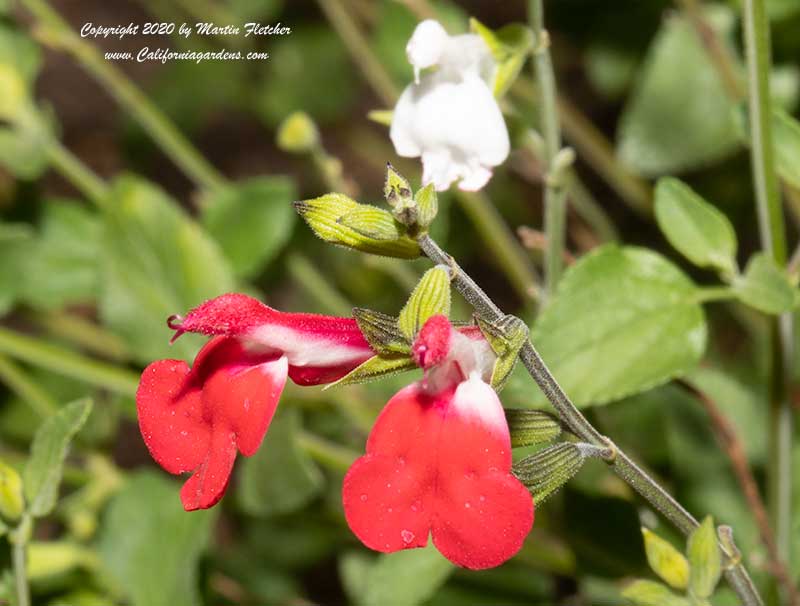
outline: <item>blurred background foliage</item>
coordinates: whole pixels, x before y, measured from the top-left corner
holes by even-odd
[[[141,367],[159,357],[193,358],[203,339],[186,335],[170,348],[165,319],[224,291],[247,291],[279,309],[344,314],[354,305],[396,314],[427,263],[371,258],[326,246],[298,221],[289,202],[341,188],[365,203],[379,200],[387,160],[418,185],[419,163],[395,157],[386,128],[366,118],[369,111],[391,107],[391,97],[413,78],[403,48],[418,20],[436,14],[452,34],[467,31],[469,15],[494,28],[526,18],[524,2],[353,0],[306,1],[248,0],[77,0],[52,2],[66,25],[39,1],[0,2],[0,396],[0,458],[21,470],[37,427],[64,404],[89,395],[95,403],[66,460],[61,495],[53,513],[37,522],[30,553],[30,577],[35,604],[170,606],[206,604],[620,604],[622,580],[649,575],[639,526],[645,524],[682,546],[683,540],[597,462],[588,464],[568,487],[537,510],[535,527],[518,556],[498,569],[475,573],[456,569],[431,548],[379,557],[362,547],[346,527],[339,502],[341,478],[352,458],[363,452],[365,438],[381,406],[409,377],[327,392],[289,387],[260,453],[239,463],[228,496],[211,511],[185,514],[178,499],[179,482],[154,466],[137,432],[133,397]],[[714,282],[708,272],[691,267],[669,246],[652,219],[652,185],[657,176],[678,175],[721,210],[737,229],[741,260],[759,247],[739,92],[722,78],[691,19],[692,2],[560,0],[546,3],[565,137],[577,152],[576,174],[585,189],[569,215],[568,245],[578,256],[611,239],[658,250],[701,285]],[[650,469],[689,509],[733,526],[746,563],[761,587],[769,584],[768,558],[756,524],[704,408],[684,387],[670,383],[629,396],[593,391],[590,368],[583,368],[586,399],[611,403],[587,411],[594,423]],[[434,234],[503,308],[534,318],[527,275],[541,260],[541,242],[528,230],[524,251],[503,224],[541,229],[543,172],[526,134],[538,121],[528,70],[503,103],[517,149],[481,196],[442,195]],[[685,380],[710,395],[737,433],[758,482],[763,482],[767,445],[768,323],[763,315],[726,301],[708,308],[708,346]],[[181,37],[81,39],[74,35],[84,22],[113,25],[150,21],[239,23],[250,21],[288,24],[292,35],[261,38]],[[772,89],[774,102],[792,115],[800,97],[800,1],[769,0],[774,62]],[[135,51],[146,43],[183,50],[267,50],[266,61],[107,63],[97,51]],[[740,3],[732,0],[699,8],[705,26],[742,67]],[[279,124],[298,109],[307,112],[320,128],[321,144],[305,155],[286,153],[275,144]],[[541,399],[528,377],[517,372],[503,395],[505,405],[530,406]],[[800,195],[786,187],[791,235],[800,219]],[[342,38],[341,12],[365,39]],[[13,600],[9,573],[0,578],[0,599]],[[800,528],[796,529],[793,577],[800,576]],[[356,58],[368,56],[385,72],[376,77]],[[714,603],[733,604],[733,594],[722,588]],[[11,566],[6,536],[0,566]],[[557,355],[561,342],[545,345]],[[456,314],[469,319],[463,303]]]

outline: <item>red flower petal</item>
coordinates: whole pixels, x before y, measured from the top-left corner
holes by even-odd
[[[199,353],[191,370],[183,361],[164,360],[153,363],[144,371],[137,394],[137,404],[142,435],[154,459],[170,473],[195,472],[182,488],[181,497],[186,510],[210,507],[220,499],[226,488],[237,449],[248,457],[257,451],[272,418],[287,377],[288,363],[285,357],[270,353],[251,353],[236,339],[218,337],[208,342]]]
[[[418,384],[403,389],[391,399],[377,421],[367,443],[367,453],[352,466],[344,480],[343,499],[345,514],[352,530],[369,548],[384,552],[426,545],[429,531],[437,547],[451,561],[466,568],[481,569],[496,566],[513,556],[520,548],[533,523],[533,504],[529,493],[519,481],[510,474],[511,458],[510,441],[501,406],[493,390],[476,377],[438,394],[427,395]]]

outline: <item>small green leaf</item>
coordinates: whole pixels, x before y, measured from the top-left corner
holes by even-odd
[[[198,606],[202,603],[199,594],[198,569],[199,559],[208,544],[218,508],[187,513],[182,507],[178,496],[180,485],[160,474],[148,471],[131,474],[123,489],[113,497],[104,513],[99,545],[104,568],[126,595],[126,602],[134,606]]]
[[[766,253],[757,253],[750,260],[743,275],[734,284],[734,293],[740,301],[756,309],[769,314],[777,314],[794,309],[798,302],[798,294],[796,290],[791,284],[788,277]]]
[[[737,244],[735,232],[728,218],[721,212],[697,194],[683,182],[673,178],[661,178],[658,183],[655,192],[655,211],[658,225],[671,244],[675,248],[696,265],[702,267],[713,267],[731,276],[736,270],[736,254]]]
[[[54,509],[68,447],[73,437],[83,425],[88,417],[93,403],[88,399],[82,399],[66,405],[55,414],[45,420],[35,435],[31,448],[31,454],[23,473],[25,497],[28,504],[28,512],[32,515],[38,517],[46,516]]]
[[[659,577],[675,589],[684,590],[688,587],[689,579],[689,564],[684,555],[668,542],[646,528],[642,528],[645,549],[650,567]]]
[[[796,188],[800,188],[800,122],[784,111],[779,109],[773,111],[772,120],[772,131],[777,169],[781,177]]]
[[[19,519],[23,512],[25,507],[22,480],[16,470],[1,460],[0,461],[0,518],[9,522],[13,522]]]
[[[292,203],[296,194],[294,183],[286,177],[260,177],[238,183],[211,196],[203,208],[202,223],[219,244],[237,276],[244,278],[253,278],[280,252],[290,239],[296,218]]]
[[[45,542],[33,541],[28,546],[28,576],[31,581],[39,581],[51,577],[65,574],[78,567],[90,568],[96,564],[96,555],[92,550],[77,543],[65,541],[51,541]]]
[[[343,194],[331,193],[318,198],[295,203],[295,208],[318,237],[327,242],[360,251],[378,255],[408,259],[417,258],[421,254],[417,242],[406,235],[397,222],[392,225],[390,234],[385,231],[389,224],[384,222],[380,239],[373,238],[342,223],[341,219],[349,214],[352,222],[358,215],[351,215],[352,211],[368,209],[372,207],[359,204]],[[374,209],[380,212],[388,213],[379,209]]]
[[[551,442],[558,438],[562,432],[562,427],[559,419],[544,411],[525,409],[512,409],[506,408],[505,413],[511,438],[512,448],[541,444]]]
[[[735,104],[730,98],[719,75],[691,24],[678,15],[665,18],[648,51],[633,91],[619,121],[617,152],[622,161],[642,175],[653,176],[678,173],[716,161],[735,150],[740,144],[733,115]]]
[[[343,563],[342,570],[352,575],[357,574],[360,578],[349,578],[348,586],[359,589],[358,595],[353,596],[358,606],[384,606],[388,604],[401,604],[405,606],[414,606],[427,602],[436,591],[457,568],[440,554],[434,545],[430,544],[423,548],[406,550],[379,556],[374,564],[367,565],[362,561],[360,566],[354,566]],[[348,557],[357,557],[361,554],[356,553]]]
[[[409,341],[413,341],[419,331],[429,318],[439,314],[449,316],[451,300],[450,291],[450,272],[446,266],[438,265],[425,273],[412,293],[408,301],[399,314],[398,322],[401,332]]]
[[[116,179],[109,193],[109,204],[104,205],[101,271],[100,315],[105,324],[125,339],[135,359],[145,364],[160,358],[192,359],[204,339],[197,335],[186,335],[170,346],[168,332],[165,327],[166,318],[175,313],[183,313],[208,299],[234,290],[235,282],[231,269],[217,243],[170,198],[158,187],[140,178],[126,176]]]
[[[392,241],[398,237],[398,230],[396,222],[391,213],[377,207],[365,205],[359,205],[358,207],[342,216],[338,221],[342,225],[367,238],[382,241]]]
[[[433,222],[438,212],[438,203],[437,194],[434,185],[431,183],[416,192],[414,199],[417,209],[417,223],[421,229],[427,229]]]
[[[645,580],[637,580],[628,585],[622,592],[623,597],[629,600],[636,606],[690,606],[690,602],[686,599],[675,594],[666,586],[657,582]]]
[[[721,555],[718,545],[714,522],[711,517],[707,516],[697,529],[693,531],[688,540],[687,553],[690,566],[690,589],[695,596],[701,598],[707,598],[711,596],[719,580],[721,573]]]
[[[491,323],[479,318],[477,320],[482,333],[490,344],[497,357],[490,382],[492,387],[498,392],[502,389],[514,370],[520,350],[528,340],[529,330],[522,320],[512,315],[506,315],[499,322]]]
[[[380,354],[397,354],[406,355],[410,354],[410,342],[403,334],[399,327],[397,319],[391,316],[363,308],[353,308],[353,316],[356,320],[360,330],[373,349]]]
[[[494,81],[493,91],[496,98],[500,98],[507,92],[518,76],[534,44],[533,32],[527,27],[521,24],[510,24],[494,31],[481,24],[476,18],[470,18],[470,30],[480,36],[487,45],[497,65]]]
[[[325,389],[346,385],[365,383],[408,371],[416,369],[417,367],[414,361],[407,355],[388,354],[378,355],[371,357],[339,380],[326,386]]]
[[[519,461],[513,465],[512,472],[531,492],[534,502],[538,506],[558,490],[568,481],[577,474],[583,465],[585,458],[579,447],[573,442],[562,442],[541,450],[534,454]]]
[[[649,389],[694,368],[705,350],[707,329],[702,307],[697,301],[697,289],[687,276],[662,256],[647,249],[607,245],[583,257],[566,271],[555,295],[537,320],[532,332],[532,340],[560,384],[578,406],[601,404]]]
[[[246,513],[256,516],[267,516],[287,513],[298,510],[310,502],[322,489],[324,480],[319,469],[298,446],[296,436],[301,427],[299,413],[294,407],[283,411],[271,424],[269,430],[269,438],[256,454],[243,460],[237,491],[238,502]]]

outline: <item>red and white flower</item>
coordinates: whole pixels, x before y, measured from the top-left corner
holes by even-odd
[[[365,545],[383,553],[427,545],[429,533],[438,550],[455,564],[472,569],[491,568],[504,562],[518,551],[532,526],[535,511],[530,493],[510,472],[512,463],[509,430],[499,398],[487,382],[496,357],[477,328],[455,330],[445,316],[434,316],[423,326],[411,350],[418,365],[427,371],[424,379],[401,390],[386,405],[369,436],[365,455],[357,460],[346,475],[343,488],[344,510],[349,526]]]
[[[190,312],[185,318],[173,317],[168,324],[176,331],[173,340],[187,331],[214,336],[199,352],[191,369],[183,360],[160,360],[152,363],[143,372],[136,398],[141,433],[152,456],[166,471],[175,474],[194,472],[181,489],[181,499],[186,510],[208,508],[218,502],[226,489],[237,451],[248,457],[256,452],[268,428],[287,378],[301,385],[315,385],[338,380],[374,354],[353,319],[307,314],[279,312],[244,294],[227,294],[208,301]]]

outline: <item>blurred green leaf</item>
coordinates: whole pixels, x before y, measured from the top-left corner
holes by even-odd
[[[17,299],[23,283],[23,271],[22,266],[27,256],[28,250],[33,239],[33,231],[28,224],[20,223],[0,223],[0,258],[4,259],[0,266],[0,316],[4,315],[13,306]]]
[[[115,180],[108,197],[109,203],[104,211],[104,224],[100,312],[104,322],[127,341],[135,358],[144,364],[159,358],[192,358],[203,338],[182,338],[169,348],[170,331],[166,328],[166,320],[171,314],[182,313],[210,298],[234,290],[235,283],[230,268],[217,245],[182,209],[159,188],[139,178],[128,176]]]
[[[658,181],[655,192],[655,212],[658,225],[669,241],[671,245],[698,267],[713,267],[731,276],[736,270],[736,259],[737,241],[734,229],[727,217],[716,208],[694,192],[689,186],[677,179],[671,178],[663,178]]]
[[[101,225],[98,216],[77,203],[59,200],[49,200],[44,205],[40,231],[23,262],[23,277],[21,298],[34,307],[45,309],[56,309],[68,304],[92,302],[96,297],[99,287],[99,269]]]
[[[292,34],[275,41],[270,50],[270,58],[264,69],[262,81],[256,93],[256,109],[269,126],[275,126],[291,113],[301,109],[320,122],[330,121],[342,113],[355,100],[358,89],[355,82],[355,72],[341,40],[331,28],[321,25],[303,25],[292,28]]]
[[[618,154],[623,162],[642,175],[654,176],[685,171],[716,161],[736,149],[739,144],[733,112],[735,105],[730,99],[716,71],[692,26],[679,16],[672,16],[665,19],[648,52],[633,92],[620,118],[618,134]]]
[[[628,585],[622,593],[623,596],[637,606],[690,606],[690,602],[684,598],[676,595],[667,587],[661,583],[647,580],[637,580]]]
[[[629,87],[636,71],[637,64],[636,57],[633,53],[622,50],[610,45],[602,44],[596,44],[588,49],[586,56],[586,74],[592,85],[602,94],[610,99],[619,99]]]
[[[796,188],[800,188],[800,122],[782,110],[773,111],[772,125],[773,143],[775,151],[775,159],[780,176]]]
[[[299,412],[295,409],[286,409],[272,422],[261,446],[257,453],[241,462],[240,481],[237,487],[238,502],[246,513],[257,516],[266,516],[286,513],[302,508],[312,500],[321,490],[324,480],[321,473],[315,464],[297,444],[296,437],[301,427]]]
[[[42,64],[41,51],[38,45],[26,34],[13,28],[5,23],[0,23],[0,64],[10,64],[30,85],[34,80]]]
[[[208,231],[219,243],[237,276],[244,278],[253,278],[272,259],[276,256],[289,240],[297,216],[291,203],[297,197],[293,181],[283,177],[261,177],[239,183],[210,197],[203,208],[202,223]]]
[[[24,469],[23,476],[28,512],[32,515],[38,517],[46,516],[55,508],[59,484],[61,480],[64,460],[71,440],[87,419],[92,407],[92,402],[88,399],[82,399],[66,405],[55,414],[45,420],[35,435],[31,448],[31,454]]]
[[[684,374],[695,366],[705,350],[707,331],[703,310],[696,300],[696,288],[680,270],[660,255],[645,249],[607,245],[583,257],[566,272],[555,295],[535,323],[531,339],[566,392],[578,406],[601,404],[653,387],[670,379]]]
[[[772,20],[779,21],[785,19],[794,15],[800,11],[800,4],[795,0],[767,0],[765,1],[768,16]]]
[[[748,305],[765,313],[772,314],[778,314],[793,309],[798,303],[798,294],[796,290],[791,284],[788,277],[766,253],[756,253],[749,261],[743,275],[734,282],[734,292],[738,299]]]
[[[188,513],[181,507],[178,484],[152,472],[138,472],[131,475],[123,490],[113,497],[104,517],[99,546],[104,565],[126,592],[133,606],[196,606],[200,604],[198,588],[198,560],[208,544],[216,510],[204,510]]]
[[[442,556],[432,543],[423,548],[379,555],[373,563],[367,564],[360,553],[346,554],[340,567],[341,573],[348,576],[344,582],[345,586],[358,591],[357,595],[351,596],[359,606],[383,606],[387,604],[402,604],[406,606],[414,606],[427,601],[455,570],[455,566]]]
[[[706,598],[711,596],[721,575],[721,554],[717,542],[716,529],[712,518],[708,515],[696,530],[689,536],[687,548],[687,552],[690,565],[690,585],[692,593],[697,597]]]
[[[646,528],[642,528],[644,543],[648,561],[652,570],[663,580],[675,589],[684,590],[688,587],[689,577],[689,564],[683,554],[670,543]]]
[[[15,469],[0,459],[0,524],[4,520],[12,522],[18,520],[24,511],[25,505],[24,500],[22,479],[16,469]]]
[[[491,30],[474,18],[470,18],[470,30],[480,36],[488,47],[497,65],[494,81],[493,92],[496,98],[500,98],[505,94],[516,79],[534,45],[533,33],[531,29],[521,24],[509,24],[497,30]]]
[[[43,133],[36,129],[27,129],[4,127],[0,127],[0,165],[4,167],[14,175],[21,179],[30,180],[40,176],[48,165],[48,160],[43,143]]]

